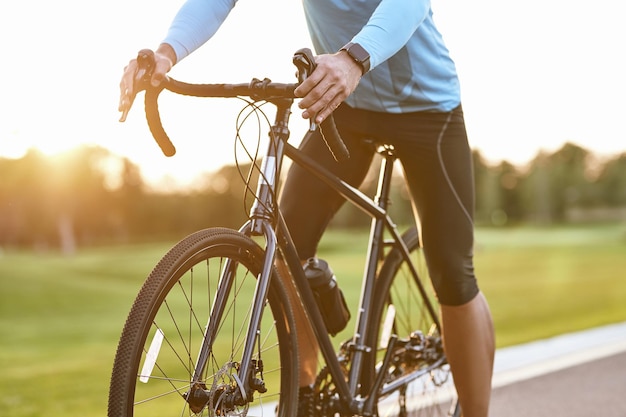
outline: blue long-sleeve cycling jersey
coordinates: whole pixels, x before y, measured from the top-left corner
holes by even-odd
[[[371,70],[361,80],[358,87],[346,101],[352,107],[370,110],[396,113],[418,111],[449,111],[460,105],[460,90],[456,69],[442,38],[433,21],[430,0],[302,0],[309,32],[317,54],[334,53],[350,41],[360,43],[370,54]],[[229,14],[237,0],[187,0],[175,17],[164,41],[173,47],[179,61],[210,39]]]

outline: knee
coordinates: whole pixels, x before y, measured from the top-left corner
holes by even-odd
[[[462,305],[472,300],[478,294],[479,290],[472,265],[462,265],[458,268],[448,266],[437,269],[431,273],[431,279],[438,300],[442,305],[453,306]]]

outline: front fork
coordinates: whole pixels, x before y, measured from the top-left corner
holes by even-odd
[[[189,391],[183,395],[193,412],[198,413],[210,403],[216,403],[215,398],[219,396],[221,407],[232,409],[238,406],[242,406],[251,401],[255,391],[262,393],[266,392],[266,388],[262,379],[257,377],[263,373],[263,363],[261,358],[253,359],[263,312],[268,295],[277,245],[277,240],[273,230],[268,222],[264,222],[264,235],[267,243],[262,271],[258,277],[252,303],[251,315],[248,325],[241,361],[224,364],[219,376],[223,382],[214,385],[211,389],[207,389],[202,377],[211,354],[213,344],[228,301],[228,296],[231,292],[236,273],[237,265],[233,260],[228,260],[223,269],[207,327],[199,353]],[[251,222],[242,231],[249,231]],[[213,376],[218,379],[218,374]]]
[[[240,364],[231,364],[239,369],[231,374],[236,383],[231,384],[230,402],[241,407],[251,400],[255,391],[262,392],[266,390],[263,381],[256,375],[262,373],[262,362],[252,359],[262,316],[267,297],[277,249],[277,237],[272,227],[276,198],[277,183],[279,178],[284,145],[289,136],[288,124],[292,99],[281,99],[273,103],[277,106],[276,120],[271,129],[267,155],[262,164],[258,181],[255,201],[251,209],[250,220],[240,231],[246,235],[264,236],[266,244],[263,268],[257,280],[253,301],[251,317],[248,326],[244,348]],[[213,306],[194,372],[190,391],[184,395],[192,410],[201,409],[210,402],[211,394],[201,382],[223,312],[226,307],[227,299],[231,291],[235,273],[237,266],[229,259],[223,270]]]

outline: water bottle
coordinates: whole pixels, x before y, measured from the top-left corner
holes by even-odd
[[[336,277],[326,261],[313,257],[308,259],[304,267],[305,275],[314,294],[328,332],[333,336],[345,328],[350,318],[350,314],[343,294],[337,285]]]

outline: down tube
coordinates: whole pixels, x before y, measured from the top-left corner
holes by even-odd
[[[332,342],[327,332],[323,319],[319,310],[312,291],[304,274],[304,270],[302,266],[291,237],[284,221],[283,217],[279,214],[278,219],[278,232],[279,246],[297,289],[299,295],[305,308],[318,342],[320,349],[339,392],[341,399],[348,399],[352,397],[349,391],[348,386],[344,378],[342,369],[338,362]]]
[[[339,178],[312,159],[288,143],[284,151],[288,157],[324,182],[363,211],[373,219],[369,245],[361,290],[361,300],[357,320],[351,369],[350,367],[349,389],[351,396],[355,396],[360,386],[360,377],[362,361],[362,356],[373,347],[363,346],[363,341],[368,339],[366,334],[368,330],[367,325],[369,321],[369,306],[374,288],[377,257],[382,249],[382,236],[385,225],[390,230],[396,240],[400,237],[383,207],[375,204],[373,200],[359,190]]]

